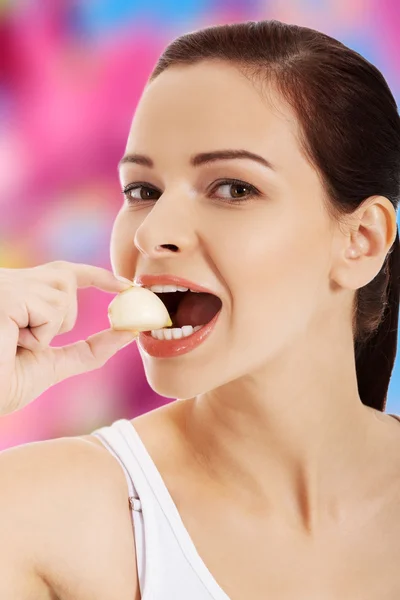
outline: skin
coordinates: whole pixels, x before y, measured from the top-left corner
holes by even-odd
[[[172,359],[154,359],[140,349],[148,381],[155,391],[179,400],[132,420],[161,474],[201,557],[231,600],[271,598],[285,599],[394,598],[400,594],[396,555],[400,530],[400,424],[394,419],[364,406],[358,396],[353,349],[351,314],[355,291],[376,277],[396,236],[396,213],[386,197],[369,197],[355,213],[339,224],[326,211],[320,177],[299,148],[297,118],[272,86],[264,99],[233,65],[205,62],[193,66],[169,68],[147,87],[136,110],[125,153],[147,155],[154,163],[153,168],[126,161],[120,168],[121,186],[140,181],[159,191],[137,204],[125,198],[114,224],[111,243],[113,272],[127,278],[146,273],[164,273],[185,277],[214,291],[223,301],[222,313],[213,334],[194,351]],[[40,443],[32,459],[32,449],[19,449],[46,483],[34,504],[19,502],[17,514],[34,531],[15,542],[17,556],[35,556],[29,572],[44,598],[139,598],[130,516],[126,507],[127,485],[119,465],[93,436]],[[196,153],[243,148],[272,162],[274,171],[250,159],[220,160],[194,167],[189,160]],[[228,203],[233,188],[217,180],[233,177],[256,187],[260,193],[239,204]],[[22,498],[26,472],[6,486],[13,498]],[[59,453],[53,464],[43,458]]]

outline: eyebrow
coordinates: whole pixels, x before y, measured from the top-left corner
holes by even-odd
[[[190,164],[195,167],[213,162],[219,160],[242,159],[249,159],[259,163],[271,170],[276,171],[276,169],[271,162],[259,155],[245,150],[236,149],[232,150],[221,150],[196,154],[190,158]],[[118,162],[118,169],[125,163],[132,163],[152,168],[154,167],[154,161],[147,156],[139,154],[127,154]]]

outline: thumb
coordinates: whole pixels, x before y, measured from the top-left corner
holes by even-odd
[[[54,384],[72,376],[100,368],[115,354],[125,346],[134,341],[139,334],[137,331],[118,331],[111,328],[92,335],[86,339],[61,347],[52,347],[53,370],[55,378]]]

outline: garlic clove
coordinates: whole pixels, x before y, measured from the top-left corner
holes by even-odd
[[[108,308],[108,316],[112,329],[119,330],[148,331],[171,326],[172,322],[165,306],[158,296],[147,288],[132,285],[132,287],[120,293],[113,299]]]

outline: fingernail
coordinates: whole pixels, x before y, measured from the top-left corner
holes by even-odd
[[[120,281],[120,282],[130,286],[134,286],[133,281],[130,280],[121,276],[117,275],[116,274],[115,278]]]

